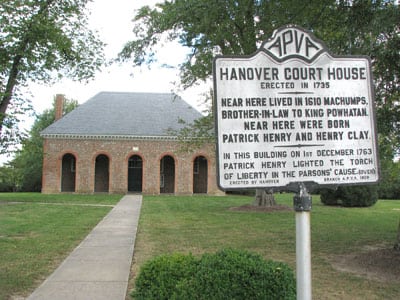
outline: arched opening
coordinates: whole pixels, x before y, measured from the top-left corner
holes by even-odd
[[[62,160],[62,164],[61,185],[61,192],[75,192],[75,188],[76,168],[76,160],[74,155],[68,153],[63,156]]]
[[[101,155],[96,156],[95,167],[95,177],[94,192],[109,192],[109,158],[105,155]]]
[[[203,156],[199,156],[195,158],[193,165],[193,193],[207,193],[208,171],[208,166],[207,159]]]
[[[129,158],[128,163],[128,192],[142,192],[142,188],[143,168],[143,164],[142,159],[139,155],[134,155]]]
[[[160,162],[160,193],[174,193],[175,179],[175,162],[173,157],[167,155],[162,158]]]

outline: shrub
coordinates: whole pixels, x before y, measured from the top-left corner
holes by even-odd
[[[136,299],[156,300],[171,299],[176,291],[178,283],[184,279],[193,276],[193,270],[196,263],[195,259],[192,255],[174,254],[166,255],[159,256],[149,261],[142,266],[139,274],[135,281],[135,288],[131,295]]]
[[[320,191],[321,201],[323,204],[330,205],[340,205],[346,207],[368,207],[374,205],[378,199],[378,195],[377,191],[376,186],[368,185],[363,186],[340,186],[335,190],[323,189]]]
[[[179,299],[259,299],[296,299],[296,282],[293,272],[286,264],[273,261],[265,261],[261,256],[244,251],[228,249],[212,254],[204,254],[197,262],[190,256],[189,260],[182,259],[173,261],[174,268],[170,268],[171,263],[167,261],[174,256],[165,256],[163,261],[156,257],[157,261],[167,265],[168,267],[157,264],[160,270],[151,269],[151,274],[144,274],[150,271],[147,265],[155,265],[152,261],[144,265],[136,281],[135,291],[131,294],[137,299]],[[144,277],[153,284],[142,285]],[[176,266],[175,263],[185,262],[185,266]],[[165,271],[175,271],[169,276]],[[145,292],[149,298],[143,298]],[[147,291],[141,292],[144,287]],[[181,271],[179,276],[176,271]]]
[[[380,164],[381,170],[380,177],[381,177],[380,181],[378,185],[378,194],[380,199],[400,199],[400,162],[398,161],[394,162],[393,160],[385,160],[381,159],[381,166]]]
[[[236,299],[240,300],[245,299],[295,299],[296,282],[292,271],[286,264],[272,261],[266,261],[260,256],[248,252],[228,249],[220,251],[215,254],[205,254],[200,260],[195,273],[193,277],[183,281],[178,292],[176,299]]]

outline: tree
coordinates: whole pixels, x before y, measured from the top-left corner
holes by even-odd
[[[18,189],[18,182],[20,181],[17,177],[17,173],[14,169],[12,164],[10,163],[5,166],[0,167],[0,192],[16,192]]]
[[[88,21],[85,8],[89,0],[3,0],[0,3],[0,136],[1,144],[0,153],[5,153],[11,145],[18,142],[21,138],[17,128],[19,120],[18,114],[30,108],[25,105],[27,98],[22,89],[29,81],[49,83],[66,75],[75,80],[90,80],[104,62],[103,45],[95,33],[88,29]]]
[[[378,128],[382,136],[382,144],[394,145],[384,155],[392,156],[400,147],[398,140],[400,129],[400,109],[396,102],[400,95],[400,55],[399,51],[400,39],[399,31],[400,11],[399,6],[394,4],[395,1],[335,0],[316,0],[304,2],[286,0],[280,1],[247,0],[233,1],[227,0],[215,1],[178,0],[162,2],[152,9],[148,6],[142,7],[134,17],[134,40],[127,42],[119,56],[121,61],[132,60],[135,67],[156,62],[157,46],[166,41],[176,40],[190,51],[185,61],[180,65],[182,87],[188,87],[211,77],[213,57],[218,54],[229,55],[239,55],[252,54],[265,39],[271,36],[273,31],[283,25],[290,23],[296,24],[314,32],[314,34],[325,42],[332,53],[340,55],[369,55],[373,61],[373,69],[376,86],[376,97],[378,109]]]
[[[211,1],[178,0],[164,2],[153,8],[143,6],[134,17],[134,29],[135,39],[127,43],[119,55],[120,61],[131,60],[135,66],[153,63],[156,59],[157,46],[166,41],[176,40],[191,51],[181,66],[181,84],[186,88],[211,77],[213,57],[218,54],[229,55],[243,55],[253,53],[266,38],[270,37],[274,29],[289,23],[295,24],[313,31],[316,36],[325,41],[331,52],[339,55],[352,54],[364,54],[372,57],[375,80],[377,85],[378,127],[380,134],[380,145],[387,148],[387,144],[392,145],[381,155],[391,160],[395,152],[399,150],[400,113],[398,104],[400,72],[399,31],[400,10],[392,1],[339,0],[315,0],[304,2],[298,1],[232,0]],[[202,120],[185,130],[182,136],[200,136],[202,141],[213,139],[212,122],[213,118],[208,115]]]
[[[55,119],[55,100],[54,98],[53,107],[44,111],[42,114],[37,117],[29,133],[29,137],[22,141],[22,149],[16,153],[15,158],[8,164],[14,173],[14,177],[18,179],[18,180],[14,182],[14,190],[21,191],[32,191],[37,192],[41,191],[42,177],[43,147],[43,139],[40,135],[40,132],[53,123]],[[71,100],[65,99],[63,107],[63,115],[71,111],[78,106],[78,102],[75,100]]]
[[[152,9],[147,6],[141,8],[135,18],[134,33],[139,38],[126,44],[119,57],[123,60],[132,58],[135,65],[140,65],[144,63],[150,63],[154,61],[155,54],[152,50],[165,36],[167,40],[178,39],[183,46],[188,47],[191,51],[186,60],[181,66],[181,82],[185,88],[194,85],[197,81],[205,80],[211,76],[213,57],[217,54],[250,54],[257,50],[257,46],[260,41],[261,26],[255,20],[263,8],[267,9],[267,3],[263,1],[210,1],[179,0],[172,2],[165,2]],[[196,145],[203,142],[214,140],[213,121],[211,110],[209,115],[181,132],[184,141],[189,141],[188,137],[199,137],[194,141]],[[267,194],[262,190],[257,192],[256,203],[272,203],[263,200]],[[272,31],[270,25],[267,30]]]

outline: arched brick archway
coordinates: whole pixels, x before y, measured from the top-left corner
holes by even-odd
[[[74,155],[69,153],[63,155],[62,160],[61,184],[61,192],[75,192],[76,172],[76,159]]]
[[[109,192],[109,157],[103,154],[101,154],[96,157],[95,164],[95,171],[94,188],[94,192]]]
[[[173,157],[168,155],[165,155],[160,161],[160,193],[174,193],[175,191],[175,161]]]
[[[207,159],[203,156],[197,156],[193,162],[193,193],[207,193],[208,185],[208,163]]]
[[[129,158],[128,163],[128,192],[134,192],[138,193],[142,192],[143,180],[143,161],[141,157],[137,155],[133,155]]]

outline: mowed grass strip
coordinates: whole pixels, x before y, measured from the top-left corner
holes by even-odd
[[[36,193],[0,193],[0,299],[9,299],[16,296],[28,296],[62,261],[112,208],[122,196],[118,195],[73,195],[69,194],[55,195],[44,195]]]
[[[112,205],[117,204],[118,200],[122,198],[122,195],[94,194],[96,195],[74,194],[52,194],[30,193],[0,193],[0,203],[15,203],[24,202],[31,203],[29,202],[40,203],[53,203],[58,204],[62,203],[69,204],[80,204],[107,205]]]
[[[252,203],[252,197],[236,196],[217,197],[205,196],[144,196],[136,242],[130,287],[133,287],[134,278],[143,263],[154,256],[166,253],[178,252],[199,255],[206,252],[214,252],[220,249],[229,247],[257,252],[266,258],[286,262],[295,270],[295,211],[258,212],[236,211],[229,209]],[[388,282],[380,282],[334,269],[331,263],[332,259],[338,256],[361,251],[369,246],[384,245],[390,248],[394,244],[399,217],[400,201],[379,201],[375,206],[367,208],[341,208],[325,206],[321,204],[318,196],[313,196],[313,206],[311,214],[312,240],[313,299],[400,299],[400,287],[398,283]],[[293,208],[293,194],[276,194],[277,203]]]

